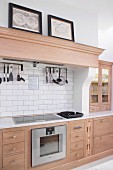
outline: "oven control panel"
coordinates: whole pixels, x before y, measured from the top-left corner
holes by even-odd
[[[55,128],[53,127],[49,127],[47,128],[46,129],[46,135],[56,134],[55,133]]]

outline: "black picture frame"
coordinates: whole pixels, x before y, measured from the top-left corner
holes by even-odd
[[[52,36],[53,37],[67,40],[72,41],[74,41],[74,25],[72,21],[57,17],[52,15],[48,15],[48,36]],[[61,27],[61,33],[60,32],[59,30]],[[60,36],[60,34],[62,33],[63,36]],[[55,27],[54,23],[55,25],[56,23],[56,29]],[[69,34],[69,37],[66,35]],[[59,24],[59,28],[58,27]],[[67,33],[66,31],[67,29]],[[65,32],[65,34],[63,33]],[[63,31],[64,29],[64,32]]]
[[[16,29],[30,32],[40,34],[42,34],[42,13],[39,11],[38,11],[28,8],[15,4],[11,3],[9,3],[9,15],[8,26],[9,28],[13,28]]]

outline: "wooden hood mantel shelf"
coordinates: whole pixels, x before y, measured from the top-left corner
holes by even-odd
[[[73,42],[60,39],[41,35],[13,29],[8,28],[0,27],[0,57],[2,58],[20,60],[31,61],[35,61],[51,63],[60,64],[64,64],[84,66],[93,67],[97,67],[98,65],[98,56],[105,50],[98,48],[94,47],[80,44]]]

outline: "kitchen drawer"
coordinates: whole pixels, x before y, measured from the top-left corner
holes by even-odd
[[[97,136],[107,135],[108,134],[113,133],[113,118],[102,118],[104,119],[94,120],[94,137]]]
[[[24,141],[24,130],[20,130],[22,131],[15,131],[7,132],[3,132],[3,143],[13,143],[17,142]]]
[[[71,142],[81,141],[84,140],[84,132],[74,132],[76,133],[71,133]]]
[[[97,107],[93,106],[95,107],[91,106],[89,109],[90,112],[96,112],[97,111]]]
[[[71,143],[71,152],[75,152],[76,151],[84,148],[84,141],[79,141],[77,142]]]
[[[24,152],[24,142],[20,142],[22,143],[15,143],[11,144],[3,145],[3,155],[7,155],[12,154],[20,153]]]
[[[0,170],[1,170],[2,166],[2,146],[0,146]]]
[[[78,150],[80,151],[72,152],[71,154],[71,158],[70,156],[71,160],[71,161],[78,160],[84,158],[84,150]]]
[[[0,130],[0,145],[2,142],[2,132]]]
[[[2,169],[4,170],[25,170],[25,166],[23,165],[18,165],[20,166],[16,166],[5,168]]]
[[[78,122],[72,123],[71,121],[71,132],[84,131],[85,129],[85,122]]]
[[[15,155],[6,157],[3,158],[3,168],[12,166],[18,164],[24,163],[24,158],[25,160],[24,155],[25,154],[17,154],[19,155]]]
[[[106,151],[107,150],[113,149],[113,134],[109,135],[107,135],[99,137],[95,137],[94,140],[93,154],[95,154]]]

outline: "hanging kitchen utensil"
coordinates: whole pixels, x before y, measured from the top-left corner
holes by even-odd
[[[52,83],[53,82],[52,73],[52,71],[51,73],[52,69],[53,68],[49,67],[49,82]]]
[[[3,71],[4,75],[3,73],[3,82],[7,81],[6,80],[5,69],[5,65],[4,63]]]
[[[7,82],[9,82],[9,65],[7,65]]]
[[[56,78],[55,80],[56,76],[56,71],[54,67],[53,68],[53,75],[52,73],[53,81],[52,79],[53,83],[59,84],[59,82],[57,82]]]
[[[20,81],[20,76],[19,71],[19,67],[18,65],[18,70],[17,81]]]
[[[49,68],[47,66],[45,72],[46,70],[46,83],[50,82],[49,81]]]
[[[20,81],[24,81],[25,83],[25,80],[21,75],[20,79]],[[23,64],[21,64],[21,73],[22,75],[23,69]]]
[[[13,66],[10,67],[10,68],[9,81],[13,81]]]
[[[57,82],[61,82],[62,81],[60,77],[61,69],[60,67],[59,70],[59,77],[57,78]]]
[[[67,67],[66,69],[66,79],[65,81],[68,85],[67,74]]]
[[[0,85],[2,82],[2,78],[0,76]]]
[[[60,76],[61,82],[60,80],[59,85],[61,85],[61,86],[65,84],[66,83],[66,79],[65,76],[62,75],[62,70],[64,69],[61,69],[60,72]]]

